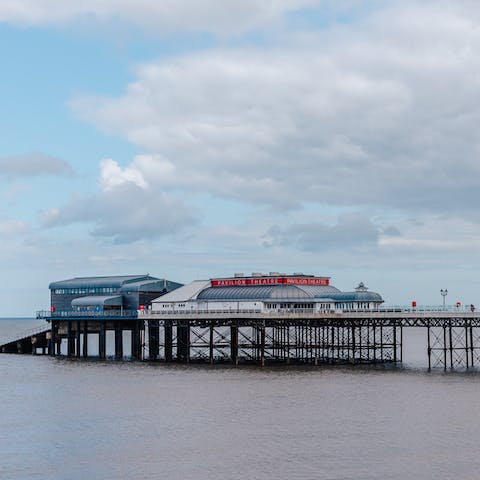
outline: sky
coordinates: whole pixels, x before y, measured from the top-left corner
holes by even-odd
[[[0,216],[1,316],[30,316],[49,305],[49,282],[79,276],[148,274],[184,283],[194,279],[229,276],[236,272],[299,272],[330,276],[335,287],[350,291],[361,281],[382,295],[386,304],[441,304],[440,288],[448,288],[447,302],[480,303],[480,207],[480,135],[480,3],[475,0],[168,0],[86,0],[78,3],[55,0],[0,0]]]

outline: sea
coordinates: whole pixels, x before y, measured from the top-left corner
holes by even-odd
[[[404,363],[400,366],[241,367],[150,364],[146,362],[82,360],[41,356],[0,354],[0,479],[77,480],[131,479],[206,480],[312,480],[435,479],[470,480],[480,478],[480,370],[460,371],[426,370],[426,333],[421,329],[404,331]],[[43,324],[35,319],[0,319],[0,338]]]

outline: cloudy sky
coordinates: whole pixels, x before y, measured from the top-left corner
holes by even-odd
[[[448,302],[480,303],[480,207],[480,3],[476,0],[88,0],[76,3],[59,0],[0,0],[0,195],[0,250],[2,315],[29,315],[48,304],[48,282],[75,276],[148,273],[182,282],[236,272],[277,271],[330,275],[335,286],[349,291],[360,281],[382,294],[388,304],[440,304],[439,288],[449,288]]]

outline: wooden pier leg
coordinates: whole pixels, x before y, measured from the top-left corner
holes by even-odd
[[[211,365],[213,365],[214,361],[214,321],[212,320],[210,325],[209,334],[209,360]]]
[[[164,350],[165,362],[168,363],[172,362],[173,356],[173,352],[172,337],[173,329],[171,324],[166,321],[164,325]]]
[[[428,344],[427,348],[428,362],[428,369],[431,370],[431,337],[430,326],[428,326],[427,329],[427,340]]]
[[[83,340],[83,356],[84,358],[88,358],[88,321],[86,320],[84,321]]]
[[[115,330],[115,359],[120,360],[123,358],[123,330],[119,321],[116,321],[114,326]]]
[[[449,322],[449,350],[450,364],[450,368],[453,368],[453,350],[452,333],[452,329],[451,322]]]
[[[265,367],[265,338],[266,340],[265,331],[265,325],[263,325],[260,329],[260,363],[261,367]]]
[[[131,356],[132,358],[136,358],[137,353],[136,350],[136,336],[135,327],[133,327],[130,329],[131,335],[130,340],[131,346],[130,350],[131,352]]]
[[[185,353],[186,361],[189,362],[190,360],[190,344],[191,346],[190,337],[190,326],[189,321],[185,327]]]
[[[366,352],[367,360],[370,364],[371,356],[370,338],[371,332],[371,323],[370,319],[366,327],[366,335],[367,333],[366,340]]]
[[[445,326],[443,326],[443,337],[444,343],[443,347],[444,355],[444,370],[448,369],[447,368],[447,336],[446,331],[447,333],[447,327]]]
[[[351,331],[351,361],[354,365],[356,362],[356,338],[355,334],[356,328],[355,326],[352,326]]]
[[[106,323],[105,319],[100,321],[99,340],[99,356],[102,360],[106,358]]]
[[[384,358],[384,351],[383,334],[383,327],[381,324],[380,329],[380,348],[381,362],[383,362]]]
[[[400,362],[403,363],[403,326],[400,326]]]
[[[181,324],[177,325],[177,360],[183,362],[189,362],[190,358],[190,328],[189,323],[184,323],[186,324]]]
[[[72,323],[72,321],[68,321],[67,324],[67,356],[69,357],[74,356],[74,342],[75,338],[73,334]]]
[[[75,338],[75,342],[76,344],[75,349],[75,353],[77,357],[80,357],[81,353],[81,340],[80,342],[81,337],[80,333],[81,327],[81,322],[79,321],[76,322]]]
[[[58,333],[59,323],[60,322],[57,322],[57,326],[56,343],[55,347],[56,349],[57,355],[61,356],[61,348],[62,338],[60,334]]]
[[[234,365],[238,365],[238,326],[231,325],[230,330],[230,348],[231,352],[230,355],[231,360]]]
[[[149,349],[149,360],[157,360],[159,356],[159,320],[148,320],[148,327]]]
[[[362,322],[363,323],[359,326],[358,333],[358,350],[359,360],[362,364],[365,358],[365,354],[368,358],[368,339],[369,330],[368,323],[366,325]],[[365,331],[366,333],[366,338],[365,337]],[[367,348],[365,349],[366,345]]]
[[[185,360],[184,357],[184,328],[181,324],[177,324],[177,345],[176,360],[181,362]]]
[[[470,344],[471,362],[471,366],[474,367],[474,351],[473,328],[470,324]]]
[[[467,370],[469,367],[469,346],[468,327],[466,326],[464,327],[465,333],[465,350],[466,366]]]
[[[336,360],[338,360],[339,351],[340,348],[337,343],[335,339],[336,338],[338,339],[338,326],[332,325],[332,356],[331,360],[333,364]],[[335,338],[335,331],[337,335]],[[338,344],[341,341],[339,340],[338,340]]]
[[[321,358],[322,362],[325,362],[326,358],[326,353],[325,355],[326,349],[326,332],[328,328],[327,326],[323,325],[322,324],[321,331]]]
[[[287,323],[284,328],[286,329],[286,363],[289,364],[290,364],[290,329],[291,328],[289,323]]]
[[[145,342],[145,333],[146,333],[145,329],[145,325],[143,320],[138,320],[139,324],[139,358],[140,360],[144,360],[145,356],[145,350],[144,352]],[[143,327],[142,329],[142,325],[143,323]]]
[[[52,320],[51,323],[51,333],[48,347],[49,349],[49,355],[54,356],[55,356],[56,335],[56,331],[57,327],[56,326],[56,322]]]
[[[393,359],[394,363],[397,363],[397,328],[395,324],[393,327],[393,354],[394,352]]]
[[[131,331],[131,343],[132,343],[131,347],[132,357],[136,359],[141,359],[141,347],[140,326],[139,324],[140,320],[135,320],[134,325]]]

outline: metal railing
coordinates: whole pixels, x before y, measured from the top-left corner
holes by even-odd
[[[143,315],[154,315],[158,314],[173,315],[194,315],[217,314],[226,314],[231,313],[240,314],[244,313],[253,314],[261,314],[263,310],[259,309],[232,309],[210,310],[195,310],[167,310],[157,311],[147,310],[140,312],[142,316]]]
[[[64,310],[59,310],[52,312],[49,310],[42,310],[36,312],[36,318],[41,319],[53,319],[55,320],[65,318],[116,318],[120,317],[131,318],[138,318],[138,310],[90,310],[86,311]]]
[[[327,309],[280,308],[276,309],[211,309],[167,310],[145,310],[139,313],[142,315],[176,315],[180,316],[209,315],[242,314],[263,314],[283,316],[293,314],[307,314],[312,315],[316,314],[320,315],[329,314],[347,314],[366,313],[370,314],[401,313],[410,314],[423,313],[427,314],[432,313],[459,314],[473,313],[477,310],[470,305],[457,307],[453,305],[444,307],[442,306],[430,306],[425,306],[412,307],[402,306],[387,306],[374,309],[345,309],[341,308]]]

